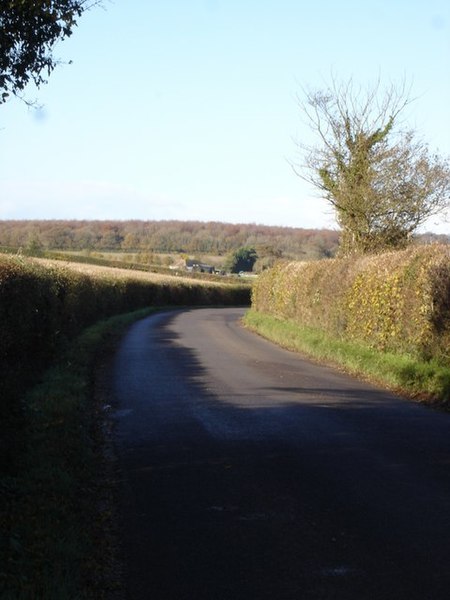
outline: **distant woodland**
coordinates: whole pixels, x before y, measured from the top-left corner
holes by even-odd
[[[137,220],[121,221],[55,220],[0,220],[0,246],[11,248],[95,252],[164,253],[184,253],[188,255],[209,255],[224,256],[241,247],[254,247],[260,255],[274,254],[280,257],[311,260],[335,256],[339,241],[339,231],[323,229],[308,229],[247,224],[231,224],[219,222],[179,221],[141,221]],[[450,243],[450,236],[431,234],[420,235],[418,240],[427,243],[431,242]]]
[[[16,248],[40,248],[46,250],[110,252],[114,251],[138,253],[185,253],[189,255],[225,255],[243,246],[271,249],[279,255],[289,258],[319,258],[333,256],[337,247],[339,234],[337,231],[268,226],[252,224],[230,224],[218,222],[180,221],[140,221],[136,220],[124,221],[9,220],[0,222],[0,246]]]

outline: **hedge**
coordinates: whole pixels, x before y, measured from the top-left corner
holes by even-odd
[[[85,274],[60,266],[45,266],[32,259],[0,254],[0,417],[3,426],[0,447],[0,454],[7,467],[15,451],[16,431],[21,418],[20,398],[26,388],[32,384],[69,340],[73,339],[87,326],[111,316],[151,306],[176,305],[249,305],[250,291],[249,285],[230,285],[214,283],[177,281],[175,277],[159,281],[133,278],[133,272],[126,276]]]
[[[379,350],[409,354],[420,359],[435,359],[447,365],[450,357],[450,247],[443,245],[425,246],[415,246],[403,251],[367,256],[359,258],[335,259],[312,262],[299,262],[281,263],[261,275],[254,285],[252,292],[252,306],[255,310],[285,319],[291,319],[303,325],[315,328],[342,339],[358,341]]]

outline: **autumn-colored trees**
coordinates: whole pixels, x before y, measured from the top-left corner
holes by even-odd
[[[43,249],[83,251],[117,251],[135,253],[184,253],[192,255],[208,254],[225,257],[239,248],[249,246],[256,248],[260,258],[269,254],[277,257],[313,259],[333,255],[338,241],[337,231],[265,226],[252,224],[230,224],[217,222],[147,221],[41,221],[31,220],[29,221],[0,221],[0,246],[27,249],[38,244]]]

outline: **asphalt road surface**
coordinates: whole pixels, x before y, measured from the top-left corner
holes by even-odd
[[[298,600],[307,599],[372,600],[387,599],[448,600],[450,596],[450,415],[424,408],[326,367],[313,364],[250,333],[238,323],[244,310],[227,308],[191,310],[157,314],[133,325],[116,353],[113,383],[116,399],[116,445],[124,480],[122,506],[128,599],[133,600]]]

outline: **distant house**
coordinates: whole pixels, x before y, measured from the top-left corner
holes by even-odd
[[[190,272],[212,273],[216,272],[213,266],[205,264],[193,259],[187,259],[186,262],[186,270]]]

